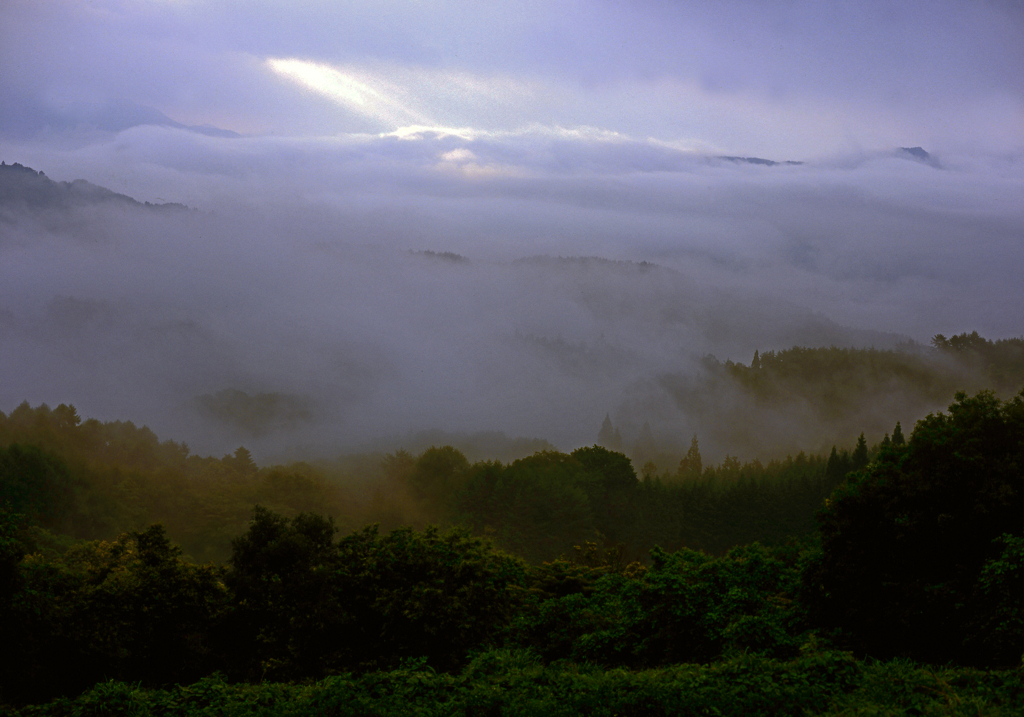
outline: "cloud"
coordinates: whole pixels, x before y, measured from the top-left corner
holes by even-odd
[[[989,337],[1020,336],[1021,285],[1024,166],[1024,14],[1015,2],[760,2],[526,2],[510,4],[391,2],[156,2],[12,0],[0,12],[0,153],[62,180],[84,179],[147,202],[181,202],[199,210],[177,220],[97,206],[29,215],[5,205],[0,213],[0,362],[20,379],[5,385],[0,401],[74,401],[83,414],[148,422],[162,433],[226,451],[236,439],[188,409],[194,396],[283,396],[316,417],[307,440],[333,446],[405,427],[492,428],[553,439],[563,448],[589,441],[606,411],[660,411],[666,426],[686,431],[686,417],[657,400],[658,375],[686,370],[704,352],[746,361],[753,350],[816,342],[862,344],[976,329]],[[230,139],[185,131],[159,117],[188,126],[212,125],[247,135]],[[801,165],[761,166],[715,158],[724,156],[806,161]],[[284,429],[260,437],[265,452],[293,441]],[[925,146],[939,166],[919,162],[897,148]],[[469,262],[438,262],[422,250],[463,255]]]
[[[950,149],[1019,150],[1024,132],[1024,59],[1019,41],[1024,22],[1018,3],[911,2],[895,7],[867,0],[839,5],[803,2],[677,3],[518,3],[498,9],[463,3],[248,3],[243,11],[229,3],[137,3],[16,0],[6,5],[0,31],[0,96],[55,112],[118,100],[149,106],[186,125],[209,124],[251,134],[299,136],[388,131],[410,124],[516,131],[530,125],[598,128],[631,136],[711,148],[720,153],[805,159],[840,151],[922,145]],[[0,128],[40,126],[40,117],[0,117]]]
[[[941,170],[901,153],[864,153],[796,166],[730,163],[651,141],[586,129],[527,128],[519,132],[419,132],[341,135],[327,138],[215,138],[166,127],[137,127],[97,143],[61,149],[31,142],[5,148],[58,181],[82,177],[146,201],[181,201],[200,210],[173,217],[99,206],[29,215],[7,206],[0,216],[0,309],[4,338],[0,360],[19,381],[6,383],[0,399],[8,410],[22,400],[75,403],[83,414],[140,421],[201,451],[225,452],[244,442],[264,455],[298,440],[335,450],[381,434],[421,428],[486,429],[547,438],[563,448],[588,443],[606,412],[684,432],[695,429],[658,388],[658,376],[692,370],[704,352],[745,362],[754,351],[800,344],[879,345],[975,329],[992,338],[1021,335],[1019,315],[1004,309],[1024,302],[1017,269],[1024,260],[1024,214],[1017,200],[1024,176],[1020,158],[941,155]],[[289,397],[314,419],[252,439],[196,414],[193,398],[225,391]],[[469,262],[439,262],[421,250],[462,254]]]

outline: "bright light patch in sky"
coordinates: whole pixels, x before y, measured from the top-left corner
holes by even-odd
[[[387,91],[375,88],[368,82],[328,65],[293,58],[287,59],[272,58],[267,61],[268,66],[278,75],[292,80],[350,110],[392,127],[414,124],[432,124],[431,120],[423,114],[410,108]]]
[[[340,67],[296,58],[270,58],[265,63],[274,73],[379,125],[378,129],[386,132],[408,127],[471,127],[470,132],[516,131],[536,121],[535,114],[550,114],[551,106],[565,102],[565,90],[547,84],[501,75],[395,64]],[[555,102],[551,97],[562,97]]]

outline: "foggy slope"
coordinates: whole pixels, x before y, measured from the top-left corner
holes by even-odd
[[[993,337],[1019,334],[1019,316],[989,310],[992,301],[1024,303],[1009,266],[1021,258],[1022,211],[997,202],[1013,182],[993,193],[968,171],[948,172],[900,158],[866,157],[855,165],[747,166],[672,153],[674,171],[636,171],[627,160],[639,148],[617,145],[583,176],[572,169],[594,150],[589,140],[557,140],[538,156],[524,157],[516,140],[471,142],[433,135],[398,144],[387,138],[337,144],[211,139],[157,129],[125,133],[132,176],[150,197],[198,205],[200,212],[167,212],[133,202],[4,203],[0,228],[0,364],[8,378],[0,389],[0,405],[9,410],[22,401],[75,404],[81,413],[105,419],[130,418],[202,452],[226,452],[241,443],[264,455],[298,445],[314,451],[337,451],[377,437],[421,429],[492,430],[548,440],[563,449],[591,443],[606,412],[631,442],[646,420],[660,436],[708,433],[667,387],[664,376],[697,376],[706,353],[746,363],[754,350],[828,345],[889,348],[911,339],[925,343],[933,333],[977,329]],[[954,211],[918,194],[924,184],[967,201]],[[71,165],[110,161],[93,148],[63,156]],[[507,161],[518,153],[517,169],[478,174],[502,154]],[[553,156],[578,156],[551,171]],[[719,444],[709,450],[740,452],[745,447]],[[985,252],[969,245],[985,233]]]

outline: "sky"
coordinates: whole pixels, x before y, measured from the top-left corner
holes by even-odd
[[[208,124],[251,135],[300,137],[397,131],[414,126],[457,128],[469,133],[510,133],[534,127],[592,130],[724,154],[802,160],[835,153],[921,145],[933,151],[969,149],[1018,153],[1024,133],[1024,6],[1017,0],[901,2],[600,2],[515,2],[496,5],[459,2],[320,2],[192,0],[5,0],[0,85],[5,96],[23,102],[23,124],[44,113],[74,113],[94,104],[129,103],[153,107],[187,126]]]
[[[753,351],[797,344],[887,345],[976,329],[992,339],[1024,336],[1024,200],[1024,1],[901,2],[437,2],[233,0],[4,0],[0,5],[0,159],[32,166],[58,182],[82,179],[144,201],[182,203],[197,210],[182,220],[93,206],[57,216],[0,207],[0,368],[0,411],[21,402],[76,402],[81,412],[107,419],[132,418],[211,451],[248,436],[199,431],[192,398],[228,389],[309,397],[322,419],[318,442],[429,427],[500,430],[550,439],[565,449],[589,442],[607,411],[627,428],[652,419],[657,433],[700,431],[651,387],[664,372],[686,370],[705,353],[745,361]],[[535,257],[597,257],[618,263],[580,265],[521,261]],[[412,252],[459,253],[462,264]],[[722,158],[764,158],[780,164],[751,164]],[[266,452],[298,437],[266,440]],[[924,147],[924,159],[900,149]]]

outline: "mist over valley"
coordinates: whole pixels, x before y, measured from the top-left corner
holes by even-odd
[[[849,421],[822,420],[822,407],[793,402],[755,409],[729,384],[695,404],[679,386],[710,385],[709,358],[749,365],[753,353],[807,347],[872,348],[924,355],[933,334],[974,330],[991,339],[1016,337],[1024,291],[1015,271],[1023,259],[1024,213],[1009,197],[1020,187],[1019,164],[1004,165],[997,182],[960,158],[938,162],[901,149],[841,164],[833,160],[792,165],[740,162],[599,137],[468,139],[427,131],[412,139],[357,137],[340,142],[213,138],[183,129],[139,126],[98,144],[48,154],[47,175],[9,163],[0,171],[2,280],[0,291],[4,406],[68,403],[101,420],[132,419],[201,453],[223,454],[244,443],[259,458],[296,458],[415,443],[416,431],[491,432],[546,441],[564,451],[593,443],[605,413],[619,427],[626,446],[634,446],[645,423],[668,453],[683,452],[695,433],[709,456],[767,457],[800,450],[822,451],[865,430],[881,434],[894,412],[909,423],[949,401],[946,392],[877,402],[870,391]],[[54,163],[101,175],[119,177],[118,193],[52,170]]]

